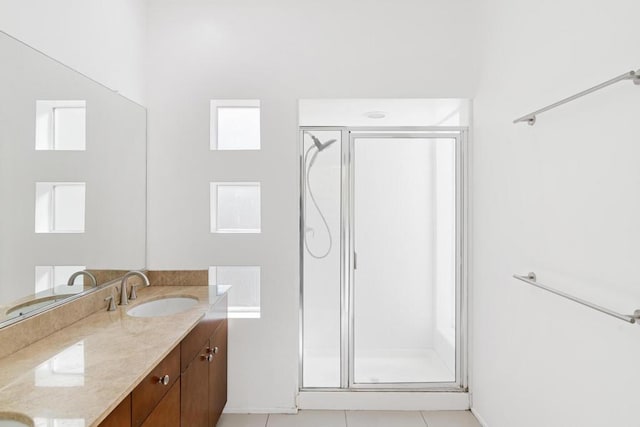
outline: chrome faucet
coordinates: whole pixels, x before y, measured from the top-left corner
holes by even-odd
[[[88,277],[91,281],[93,286],[97,288],[97,280],[95,276],[91,273],[87,271],[80,271],[73,273],[69,278],[67,284],[69,286],[73,286],[76,278],[81,275],[84,276]]]
[[[120,305],[128,305],[127,289],[126,284],[129,277],[133,276],[137,276],[141,278],[146,286],[150,285],[148,278],[141,271],[137,271],[133,270],[135,271],[130,271],[125,274],[122,279],[120,293],[121,291],[120,301]],[[132,291],[133,294],[131,299],[135,299],[135,292]]]

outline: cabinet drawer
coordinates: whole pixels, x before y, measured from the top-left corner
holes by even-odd
[[[142,427],[180,427],[180,391],[181,383],[180,380],[173,384],[169,390],[160,402],[146,419],[142,425]]]
[[[160,362],[147,377],[145,377],[132,393],[132,423],[134,427],[139,427],[180,376],[180,346],[176,346],[165,359]],[[168,376],[167,384],[163,384],[162,379]]]
[[[131,427],[131,395],[128,395],[99,425],[99,427]]]

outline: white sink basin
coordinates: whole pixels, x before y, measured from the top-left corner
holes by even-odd
[[[136,317],[156,317],[172,315],[188,310],[198,303],[198,299],[191,297],[168,297],[156,300],[140,304],[128,310],[126,314]]]
[[[0,427],[32,427],[35,425],[32,423],[28,424],[20,421],[14,420],[6,420],[0,419]]]
[[[6,311],[7,318],[11,318],[23,315],[35,310],[39,309],[50,304],[67,298],[75,294],[60,294],[58,295],[48,296],[32,300],[12,307]],[[1,423],[0,427],[2,427]]]
[[[28,417],[24,415],[16,413],[10,412],[0,412],[0,427],[33,427],[34,425],[33,421]]]

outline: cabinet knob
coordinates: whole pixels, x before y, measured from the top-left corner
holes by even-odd
[[[170,383],[170,379],[169,375],[165,375],[161,377],[160,377],[158,381],[158,384],[167,385]]]
[[[217,354],[219,351],[219,347],[216,346],[214,347],[212,352],[215,354]]]
[[[213,355],[211,354],[205,354],[201,355],[202,359],[207,361],[210,362],[213,360]]]

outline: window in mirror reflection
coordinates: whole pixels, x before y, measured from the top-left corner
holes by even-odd
[[[228,285],[232,286],[228,294],[228,318],[260,318],[260,278],[261,268],[258,266],[217,266],[209,268],[209,286]]]
[[[82,100],[38,100],[36,103],[36,150],[79,151],[84,151],[86,148],[86,101]]]
[[[211,222],[211,233],[260,233],[261,229],[261,221],[260,182],[210,182]]]
[[[35,294],[52,289],[54,294],[59,293],[71,293],[75,290],[70,288],[78,288],[82,292],[84,283],[84,276],[80,275],[75,279],[73,287],[68,287],[67,282],[70,276],[75,272],[85,270],[87,266],[81,266],[77,265],[73,266],[66,265],[64,266],[35,266]]]
[[[76,343],[60,352],[38,366],[35,370],[35,387],[79,387],[84,385],[85,361],[84,340]]]
[[[211,111],[210,124],[210,150],[260,150],[260,100],[212,100],[210,104]]]
[[[85,226],[85,183],[79,182],[36,182],[35,229],[36,233],[83,233]]]

